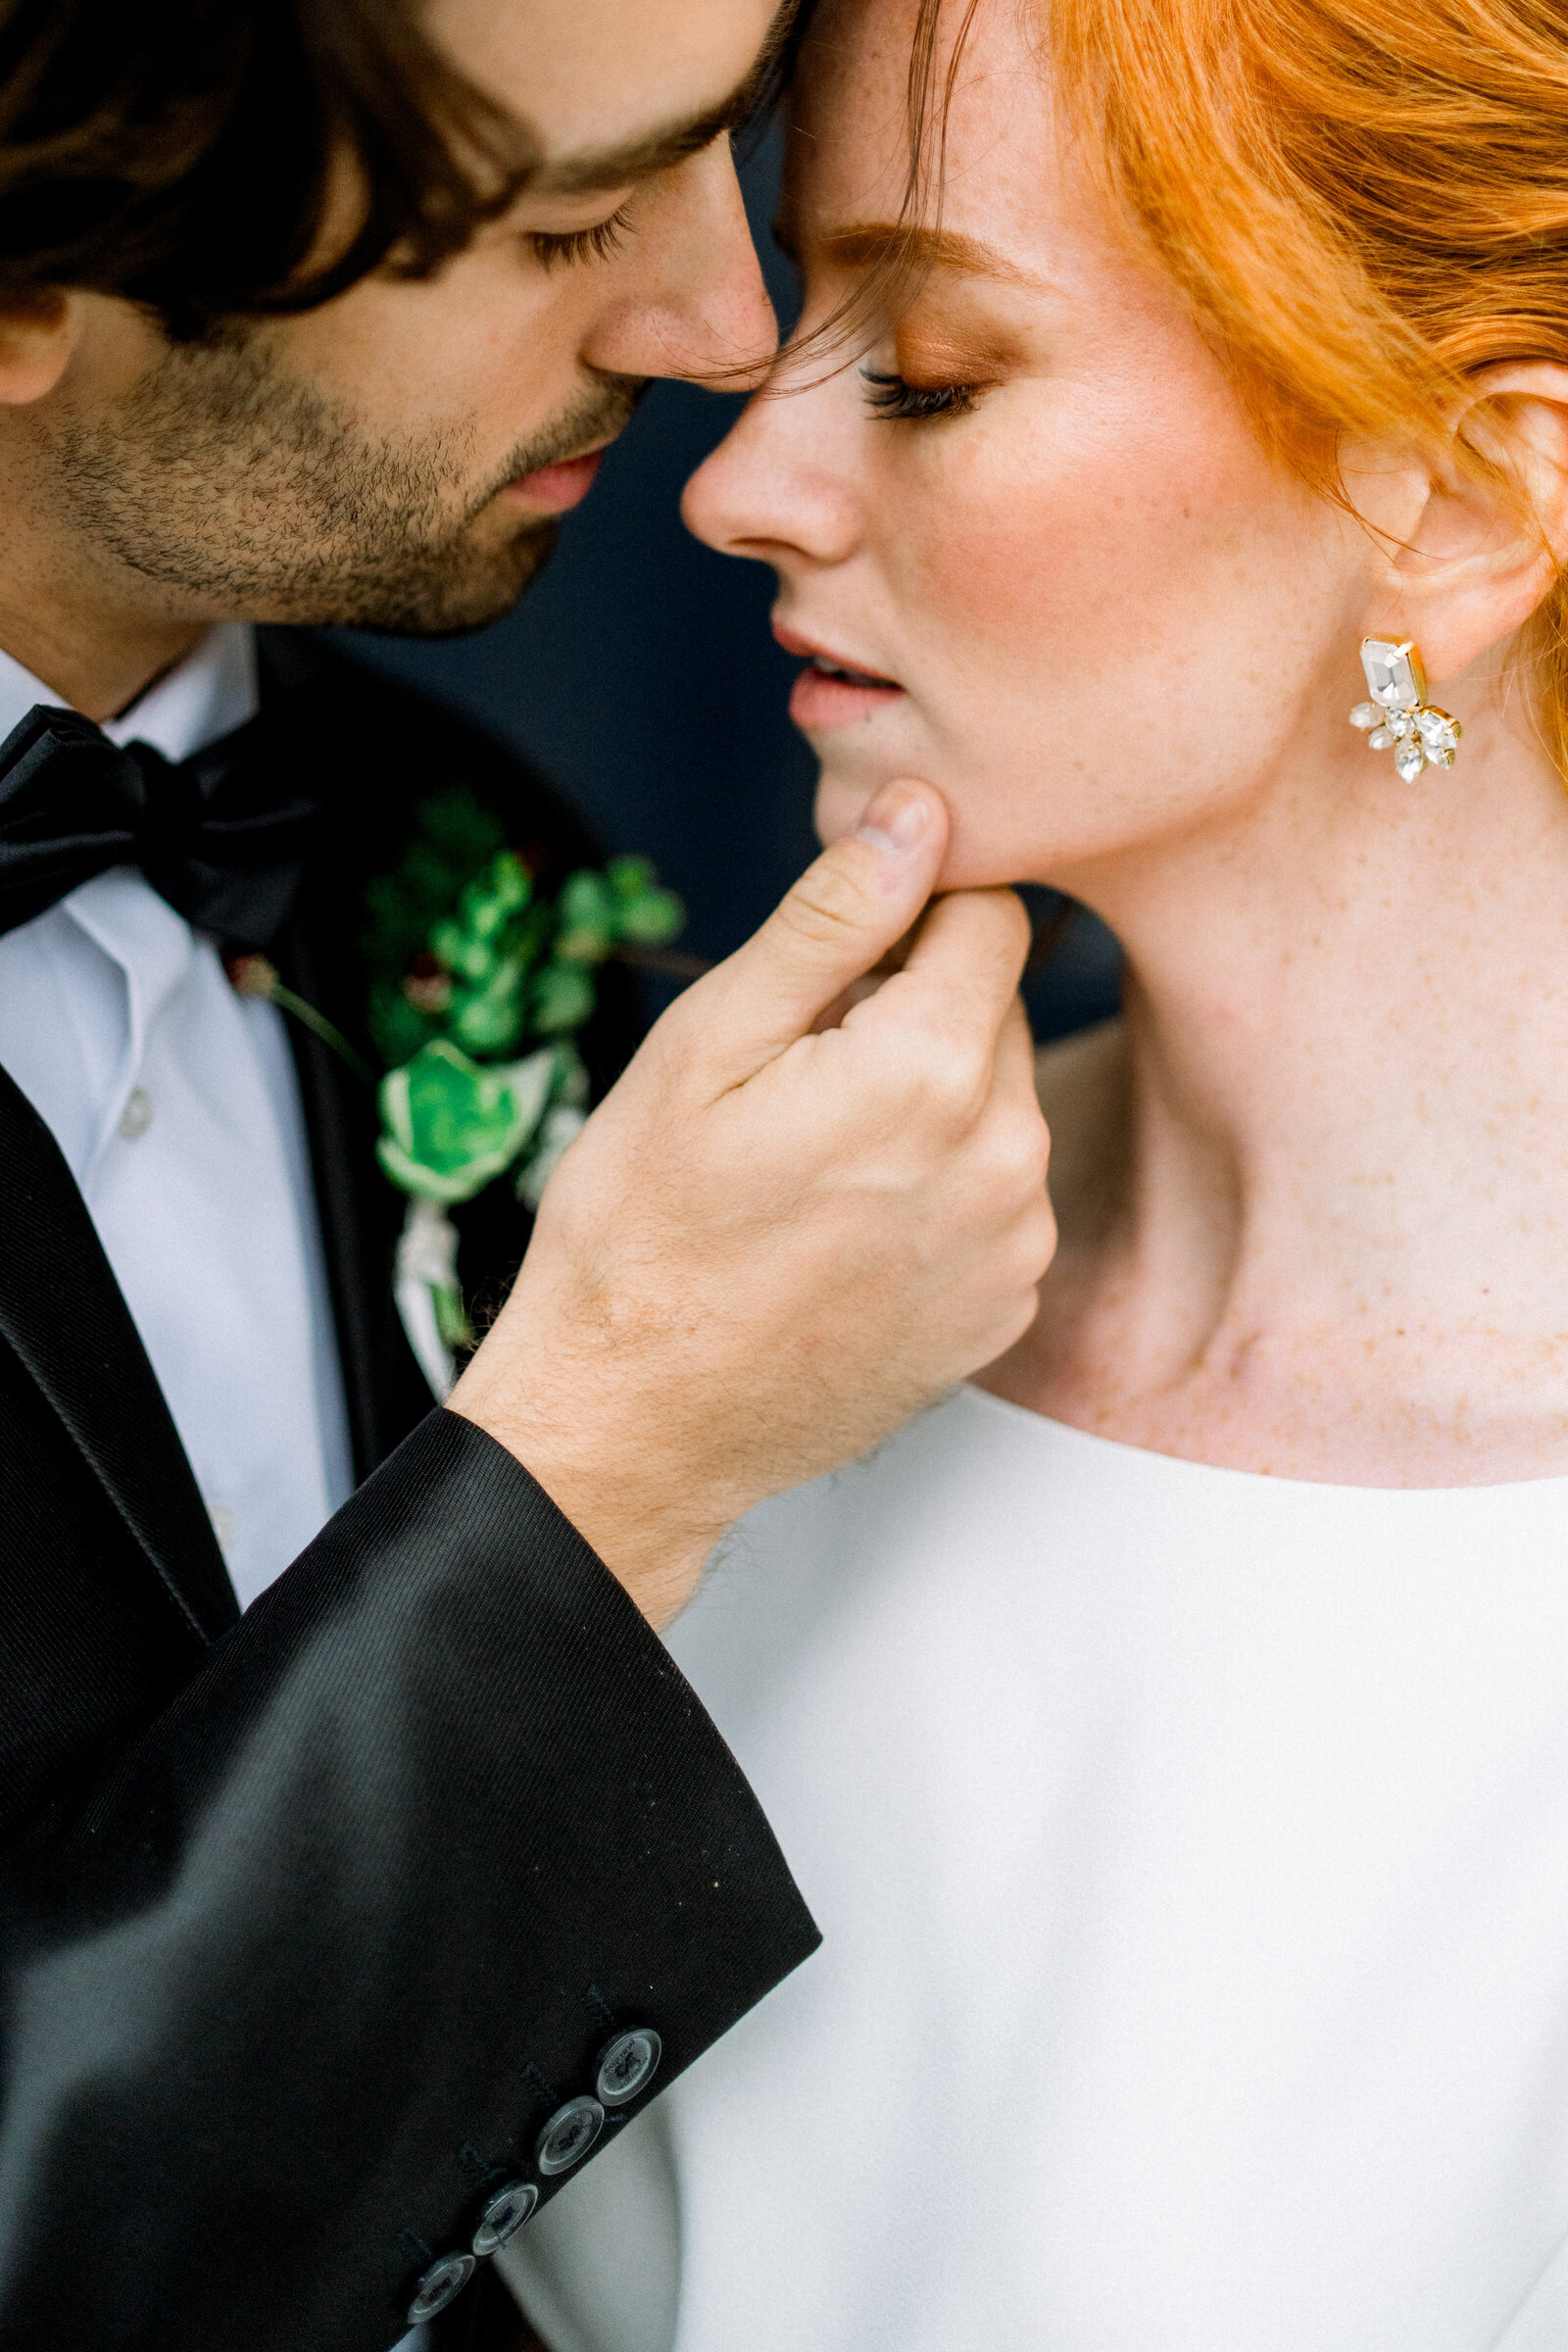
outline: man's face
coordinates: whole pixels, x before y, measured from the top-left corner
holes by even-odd
[[[774,0],[435,0],[429,26],[459,66],[527,125],[544,159],[519,201],[427,281],[377,272],[315,313],[238,326],[194,345],[177,346],[126,303],[76,295],[77,339],[61,384],[33,409],[29,471],[82,563],[165,621],[239,618],[439,632],[474,626],[506,611],[547,559],[558,515],[587,492],[598,451],[624,427],[650,376],[712,377],[771,351],[775,328],[748,232],[726,135],[684,153],[744,88],[775,15]]]

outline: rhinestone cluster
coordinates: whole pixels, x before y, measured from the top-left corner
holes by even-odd
[[[1414,781],[1428,765],[1451,768],[1462,729],[1458,720],[1426,701],[1426,681],[1416,647],[1409,641],[1397,644],[1368,638],[1361,643],[1361,660],[1372,699],[1356,705],[1349,715],[1351,725],[1365,734],[1370,749],[1395,749],[1395,765],[1403,781]]]

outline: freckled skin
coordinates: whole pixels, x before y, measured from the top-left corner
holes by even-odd
[[[1529,693],[1497,691],[1551,571],[1539,540],[1398,451],[1347,447],[1341,458],[1369,531],[1266,455],[1216,355],[1054,127],[1048,68],[1012,0],[980,7],[950,118],[943,228],[984,250],[989,273],[935,267],[908,307],[868,329],[863,367],[925,392],[970,387],[959,413],[890,422],[856,367],[805,367],[786,397],[758,400],[687,490],[687,520],[710,544],[774,564],[784,628],[904,690],[813,720],[823,835],[845,830],[883,780],[911,773],[938,785],[954,813],[949,884],[1048,881],[1091,904],[1120,934],[1130,966],[1124,1022],[1043,1059],[1061,1244],[1032,1333],[989,1377],[1014,1400],[1136,1445],[1271,1474],[1379,1485],[1445,1485],[1568,1472],[1568,798],[1533,728]],[[807,323],[830,317],[858,282],[843,231],[896,219],[906,168],[901,110],[913,0],[828,0],[808,49],[785,211],[804,268]],[[1408,786],[1348,725],[1365,634],[1413,637],[1466,732],[1457,768]],[[1542,364],[1494,382],[1548,453],[1543,510],[1568,545],[1568,375]]]
[[[1332,711],[1356,686],[1340,516],[1273,469],[1241,417],[1220,369],[1162,285],[1123,249],[1069,184],[1040,202],[1054,171],[1045,94],[1026,71],[1021,104],[997,105],[1011,79],[986,53],[1007,31],[1005,11],[991,11],[950,122],[950,216],[1041,284],[1032,294],[935,276],[912,311],[871,353],[872,364],[963,376],[1006,346],[1013,356],[972,415],[909,430],[869,412],[853,368],[811,392],[757,411],[688,496],[696,526],[708,534],[756,433],[773,456],[856,484],[853,503],[829,491],[808,552],[834,555],[832,578],[811,571],[810,633],[848,646],[910,688],[906,706],[819,744],[821,830],[836,833],[885,775],[912,768],[952,794],[956,821],[949,879],[957,884],[1060,872],[1160,820],[1191,822],[1195,770],[1214,803],[1245,797],[1256,784],[1254,747],[1320,704]],[[885,9],[836,11],[833,71],[808,82],[793,208],[807,241],[816,220],[888,217],[895,176],[860,134],[860,110],[884,120],[892,94],[858,96],[863,76],[903,73],[897,45],[882,38]],[[1067,800],[1041,792],[1040,750],[1068,745],[1083,786]],[[811,311],[826,316],[848,287],[826,270],[813,277]],[[779,618],[797,625],[793,571],[786,572]],[[1222,725],[1241,756],[1217,763],[1213,738]],[[769,537],[765,493],[746,536]],[[1032,840],[1019,826],[1023,796],[1033,803]],[[800,493],[775,469],[781,497]]]

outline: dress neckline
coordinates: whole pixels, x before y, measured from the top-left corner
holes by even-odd
[[[1392,1503],[1424,1498],[1517,1494],[1560,1489],[1568,1491],[1568,1472],[1521,1480],[1491,1480],[1440,1486],[1387,1486],[1341,1481],[1301,1479],[1209,1463],[1105,1437],[1001,1397],[971,1382],[963,1382],[956,1392],[1019,1426],[1028,1425],[1069,1446],[1095,1450],[1102,1457],[1121,1456],[1153,1472],[1156,1466],[1167,1466],[1173,1480],[1230,1481],[1237,1488],[1300,1494],[1375,1497]]]

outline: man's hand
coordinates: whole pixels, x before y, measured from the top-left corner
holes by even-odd
[[[935,902],[902,969],[821,1034],[811,1024],[915,924],[943,858],[947,812],[927,786],[886,786],[858,829],[818,858],[758,935],[671,1005],[552,1177],[516,1287],[450,1401],[517,1455],[659,1626],[679,1610],[721,1531],[759,1500],[845,1462],[1012,1344],[1028,1326],[1055,1237],[1045,1182],[1050,1141],[1034,1095],[1030,1042],[1016,990],[1028,941],[1023,907],[1008,891],[959,893]]]

